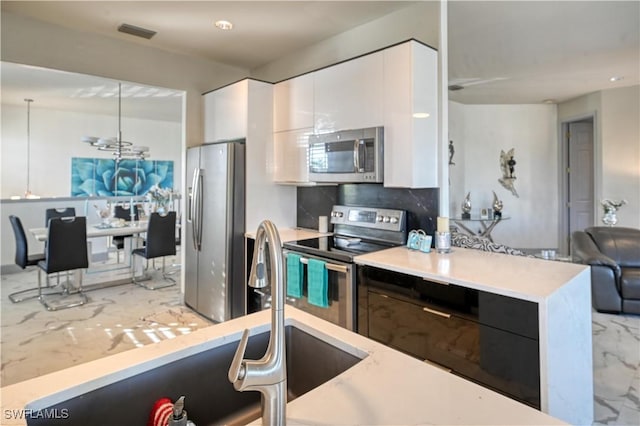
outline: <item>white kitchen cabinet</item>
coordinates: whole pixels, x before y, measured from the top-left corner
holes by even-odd
[[[304,184],[309,182],[308,155],[308,141],[309,135],[313,134],[313,127],[308,128],[274,133],[274,180],[279,183],[288,184]]]
[[[274,175],[275,168],[273,128],[273,84],[251,79],[246,79],[204,95],[205,137],[204,143],[241,139],[245,139],[245,229],[253,232],[264,219],[269,219],[281,228],[296,227],[296,187],[280,185],[275,182]]]
[[[374,53],[319,70],[314,73],[314,125],[316,133],[380,126],[383,122],[383,52]]]
[[[203,95],[204,109],[204,143],[245,138],[247,134],[248,89],[250,80],[246,79],[207,93]]]
[[[411,41],[384,50],[384,124],[385,130],[384,187],[431,188],[439,187],[438,109],[437,76],[437,51],[415,41]]]
[[[274,87],[274,132],[278,132],[313,127],[313,110],[314,88],[313,84],[314,80],[314,73],[308,73],[276,84]]]

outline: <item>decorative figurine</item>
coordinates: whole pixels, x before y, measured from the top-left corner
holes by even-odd
[[[501,212],[503,207],[503,203],[500,199],[499,201],[497,194],[493,191],[492,191],[494,196],[493,203],[494,218],[501,218],[502,213]]]
[[[455,163],[453,161],[453,157],[455,153],[455,150],[454,145],[452,140],[450,140],[449,143],[448,147],[449,149],[449,160],[448,164],[451,165],[455,165]]]
[[[515,173],[515,168],[516,162],[514,158],[514,148],[512,148],[506,154],[502,149],[500,155],[500,165],[503,176],[498,180],[501,185],[506,189],[510,191],[515,197],[519,197],[516,190],[514,186],[514,181],[516,180]]]
[[[514,167],[516,163],[516,162],[513,157],[514,156],[511,156],[507,163],[509,167],[509,172],[511,180],[512,179],[516,179],[515,175],[514,174]]]
[[[461,208],[463,213],[462,214],[462,219],[470,219],[471,204],[470,197],[470,191],[465,198],[462,204]]]
[[[604,209],[604,215],[602,219],[604,224],[610,226],[614,226],[618,221],[617,214],[617,210],[623,205],[627,203],[625,199],[618,201],[613,201],[607,199],[600,201]]]

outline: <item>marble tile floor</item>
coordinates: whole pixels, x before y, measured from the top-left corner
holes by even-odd
[[[594,312],[592,317],[593,333],[594,404],[594,424],[601,425],[640,425],[640,315],[613,315]]]
[[[90,302],[79,307],[48,313],[36,299],[13,305],[6,296],[11,292],[34,286],[37,282],[37,271],[30,271],[2,275],[0,291],[0,346],[1,358],[0,385],[4,386],[71,366],[183,334],[212,324],[183,304],[179,285],[152,291],[130,284],[87,292]],[[594,396],[594,425],[640,425],[640,316],[600,314],[594,311],[592,316],[593,334]]]
[[[48,312],[36,298],[13,305],[6,296],[11,292],[37,285],[37,270],[29,271],[2,275],[0,298],[0,385],[4,386],[72,366],[159,341],[172,338],[213,324],[184,305],[179,284],[156,290],[148,290],[135,284],[128,284],[88,291],[89,302],[85,305],[53,312]]]

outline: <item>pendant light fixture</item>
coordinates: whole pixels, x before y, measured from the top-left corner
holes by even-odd
[[[83,136],[82,141],[96,147],[98,150],[112,152],[115,157],[116,165],[124,158],[132,158],[140,160],[144,160],[149,154],[149,148],[145,146],[134,146],[131,142],[123,141],[122,139],[121,120],[122,119],[121,110],[122,94],[121,83],[118,83],[118,133],[117,137],[105,138],[101,138],[90,136]]]
[[[31,192],[30,181],[30,105],[33,101],[33,99],[25,98],[24,100],[27,104],[27,156],[26,179],[26,190],[24,196],[25,198],[30,199],[40,198],[39,196],[35,195]]]

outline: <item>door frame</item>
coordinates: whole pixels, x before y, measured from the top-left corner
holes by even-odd
[[[592,207],[594,222],[596,222],[598,217],[598,201],[601,197],[602,170],[600,132],[597,110],[584,114],[568,117],[561,120],[559,124],[558,151],[558,198],[558,246],[559,252],[569,255],[569,212],[567,208],[567,204],[569,200],[568,188],[569,180],[566,172],[569,163],[568,144],[568,139],[566,136],[570,124],[591,119],[593,126],[593,168],[594,190],[593,198],[594,202]]]

